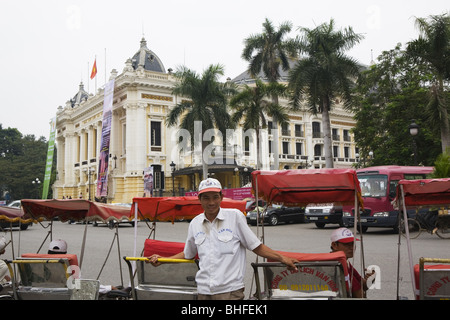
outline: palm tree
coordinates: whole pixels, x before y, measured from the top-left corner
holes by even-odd
[[[267,127],[266,115],[276,118],[282,125],[287,122],[289,118],[284,108],[277,104],[275,104],[265,98],[269,98],[274,94],[279,95],[284,94],[286,90],[286,86],[277,83],[265,84],[259,79],[257,79],[254,86],[245,85],[243,89],[230,100],[230,107],[235,111],[232,116],[232,121],[235,123],[239,123],[243,118],[243,130],[254,129],[256,134],[257,158],[257,169],[261,169],[260,134],[260,130]]]
[[[263,34],[252,35],[245,39],[245,47],[242,54],[242,58],[250,62],[249,66],[249,70],[252,77],[256,78],[261,70],[270,83],[277,82],[280,77],[280,67],[286,72],[289,68],[289,61],[297,56],[297,52],[294,41],[290,39],[284,41],[284,37],[291,31],[292,23],[288,22],[282,23],[276,31],[271,22],[266,18],[263,24]],[[278,129],[278,121],[275,116],[273,119],[273,136],[274,169],[279,170]],[[275,93],[272,97],[272,101],[274,105],[278,105],[278,97]]]
[[[446,94],[444,90],[444,80],[450,80],[450,16],[445,14],[441,15],[430,16],[429,20],[422,18],[417,18],[415,23],[419,30],[419,38],[408,43],[407,53],[418,59],[418,61],[428,66],[433,76],[431,82],[430,95],[430,99],[426,109],[430,123],[430,127],[435,128],[440,128],[442,149],[443,154],[450,146],[450,130],[448,110],[449,107],[446,100]]]
[[[324,140],[324,154],[327,168],[333,168],[333,161],[331,137],[331,129],[329,113],[336,98],[340,98],[346,103],[351,102],[351,87],[361,68],[354,59],[345,55],[345,51],[351,48],[362,39],[362,35],[357,34],[349,27],[341,31],[335,31],[333,18],[329,23],[322,24],[313,29],[299,28],[302,34],[298,39],[300,53],[304,55],[291,70],[289,76],[289,86],[293,93],[291,104],[294,110],[299,110],[301,100],[305,99],[310,111],[314,114],[321,113],[323,126]]]
[[[434,170],[432,174],[433,179],[434,178],[446,178],[450,177],[450,153],[446,152],[439,155],[436,160],[434,164]]]
[[[190,133],[191,141],[191,146],[195,146],[201,142],[203,174],[203,178],[207,178],[208,168],[208,164],[205,158],[205,152],[208,142],[203,140],[204,134],[207,130],[217,128],[224,136],[226,129],[233,128],[227,108],[228,96],[231,91],[228,84],[219,83],[219,77],[224,75],[224,68],[220,65],[210,65],[201,76],[185,67],[180,67],[175,73],[175,77],[179,80],[172,93],[190,100],[182,100],[168,113],[167,124],[169,126],[179,125],[179,128],[186,130]],[[194,136],[197,132],[198,136]],[[200,132],[197,131],[201,128]]]

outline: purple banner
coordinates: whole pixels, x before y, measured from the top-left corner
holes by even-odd
[[[110,135],[111,131],[112,111],[114,88],[114,79],[108,82],[105,86],[104,95],[103,117],[102,126],[102,133],[100,151],[98,170],[97,182],[96,197],[106,197],[107,195],[108,169],[109,157]]]

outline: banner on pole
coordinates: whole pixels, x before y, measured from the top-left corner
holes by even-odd
[[[53,161],[54,149],[55,136],[56,128],[56,117],[55,117],[51,119],[50,124],[50,133],[48,145],[48,150],[47,154],[44,181],[42,193],[42,199],[47,199],[51,175]]]
[[[144,197],[152,197],[153,187],[153,167],[149,167],[144,169]]]
[[[96,197],[106,197],[107,195],[108,172],[109,154],[110,138],[111,132],[112,110],[114,90],[114,78],[105,85],[104,96],[103,116],[102,127],[102,132],[100,150],[100,154],[97,180]]]

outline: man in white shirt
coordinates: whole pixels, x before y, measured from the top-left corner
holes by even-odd
[[[199,270],[196,276],[198,295],[198,300],[216,300],[220,299],[231,300],[244,299],[244,281],[246,258],[246,249],[253,251],[257,255],[286,264],[291,269],[296,270],[295,259],[284,256],[264,245],[248,227],[244,214],[236,209],[221,208],[220,204],[223,198],[221,184],[217,179],[208,178],[199,184],[199,199],[204,212],[193,219],[190,224],[184,251],[169,258],[176,259],[193,259],[198,253],[199,259]],[[160,265],[157,259],[160,255],[152,255],[149,261],[154,265]]]

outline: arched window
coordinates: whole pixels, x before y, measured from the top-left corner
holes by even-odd
[[[314,147],[314,156],[322,156],[322,144],[316,144]]]

